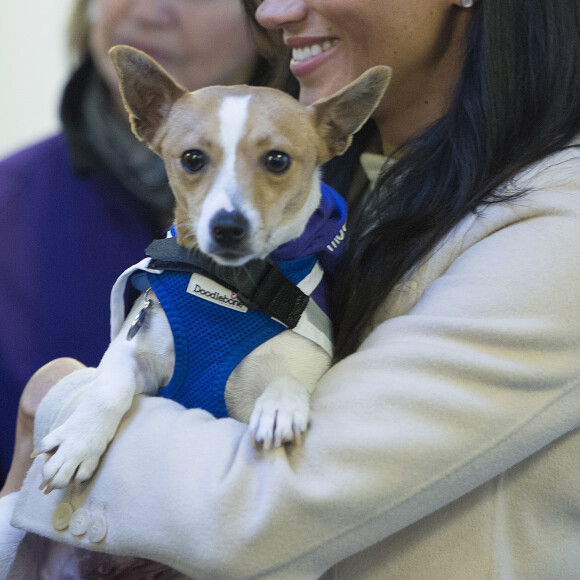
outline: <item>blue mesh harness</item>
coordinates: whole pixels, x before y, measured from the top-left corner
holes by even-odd
[[[166,271],[161,274],[148,274],[149,283],[159,299],[171,326],[175,345],[176,362],[172,378],[168,385],[159,391],[160,396],[174,400],[189,408],[203,408],[219,418],[229,416],[225,402],[225,385],[231,373],[244,357],[260,345],[287,329],[284,325],[258,310],[239,311],[206,300],[187,292],[191,273]],[[277,263],[280,268],[290,281],[297,283],[310,273],[316,262],[316,255],[311,255],[301,259]],[[236,294],[223,287],[224,300],[237,300]]]

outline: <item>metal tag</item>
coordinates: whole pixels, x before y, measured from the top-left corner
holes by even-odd
[[[146,292],[144,298],[144,305],[135,317],[132,322],[127,334],[126,340],[132,340],[138,332],[144,323],[147,316],[148,312],[152,305],[152,301],[148,298],[148,294],[151,289],[149,288]]]

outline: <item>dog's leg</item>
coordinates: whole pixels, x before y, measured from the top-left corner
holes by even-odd
[[[310,416],[310,396],[323,373],[329,368],[330,357],[323,349],[309,340],[291,331],[286,331],[263,344],[244,359],[231,375],[226,386],[226,402],[229,410],[233,417],[241,421],[248,422],[253,443],[267,450],[289,442],[299,442],[303,433],[307,430]]]
[[[153,305],[145,323],[131,340],[126,339],[130,323],[142,306],[142,301],[138,300],[118,336],[112,341],[96,371],[96,376],[85,397],[65,422],[45,437],[34,454],[46,454],[47,460],[43,468],[44,486],[47,492],[54,488],[64,488],[73,480],[80,482],[88,480],[93,474],[105,449],[116,433],[120,421],[131,405],[134,396],[138,393],[155,394],[171,377],[174,361],[172,336],[167,319],[154,296]]]

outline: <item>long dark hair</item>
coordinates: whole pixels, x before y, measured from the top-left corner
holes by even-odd
[[[467,55],[449,112],[405,146],[405,156],[382,176],[369,198],[363,219],[349,226],[350,246],[339,278],[341,283],[333,285],[333,309],[336,321],[336,360],[340,360],[357,349],[376,309],[393,289],[464,217],[484,204],[506,200],[497,189],[525,167],[554,152],[566,147],[572,138],[580,132],[580,0],[480,0],[475,6],[468,39]]]

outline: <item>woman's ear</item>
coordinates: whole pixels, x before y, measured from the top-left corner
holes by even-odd
[[[474,4],[479,0],[452,0],[452,4],[462,8],[470,8],[474,6]]]

